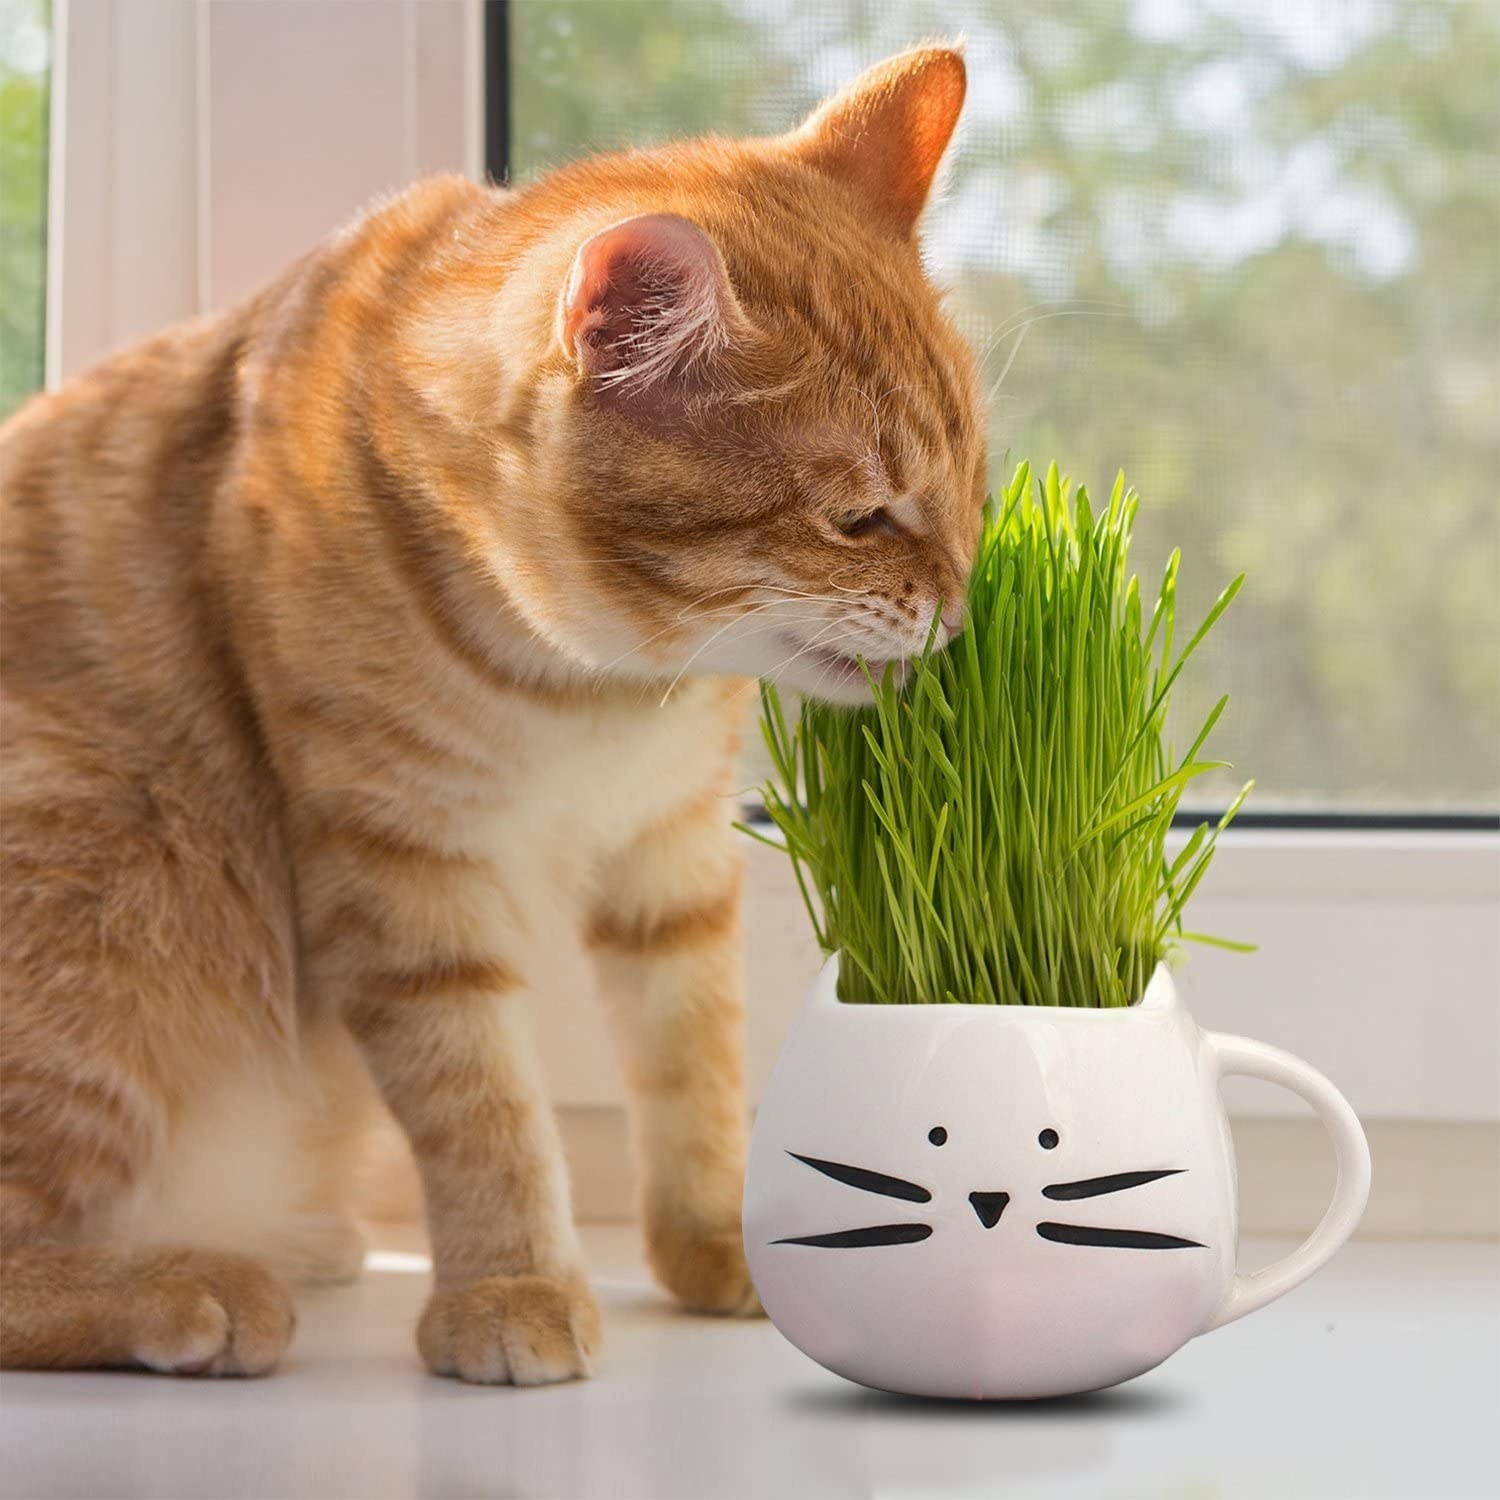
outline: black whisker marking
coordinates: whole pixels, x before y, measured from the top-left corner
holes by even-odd
[[[868,1192],[912,1202],[922,1203],[931,1202],[931,1193],[923,1187],[905,1180],[857,1167],[809,1157],[789,1150],[788,1155],[833,1179]]]
[[[1161,1233],[1073,1225],[1042,1221],[1036,1227],[1037,1233],[1043,1238],[1053,1242],[1085,1246],[1143,1249],[1205,1248],[1200,1242]]]
[[[1187,1169],[1162,1169],[1114,1174],[1073,1182],[1045,1186],[1041,1191],[1047,1199],[1067,1201],[1089,1198],[1125,1190],[1180,1173]]]
[[[930,1225],[910,1223],[868,1227],[825,1234],[778,1239],[770,1243],[781,1245],[799,1245],[826,1248],[858,1248],[915,1243],[925,1240],[933,1233]]]

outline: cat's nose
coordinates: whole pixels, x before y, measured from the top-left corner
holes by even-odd
[[[999,1221],[1002,1214],[1009,1201],[1009,1194],[1005,1192],[976,1192],[969,1193],[969,1200],[982,1225],[987,1229],[993,1228]]]

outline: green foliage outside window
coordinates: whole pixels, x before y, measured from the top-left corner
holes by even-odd
[[[0,420],[43,382],[44,362],[48,106],[49,7],[46,0],[8,0],[0,13]]]

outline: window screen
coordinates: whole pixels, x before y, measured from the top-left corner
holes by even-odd
[[[995,477],[1016,457],[1051,460],[1104,492],[1120,467],[1144,495],[1137,554],[1144,577],[1155,577],[1172,545],[1184,548],[1183,608],[1202,610],[1235,571],[1250,577],[1183,695],[1189,718],[1230,692],[1216,745],[1240,775],[1255,775],[1260,809],[1491,810],[1500,792],[1500,49],[1500,6],[1395,0],[1022,0],[855,3],[778,0],[517,0],[509,7],[510,167],[519,182],[577,154],[697,132],[779,132],[862,67],[927,36],[966,37],[970,95],[944,185],[926,223],[927,258],[987,368]]]

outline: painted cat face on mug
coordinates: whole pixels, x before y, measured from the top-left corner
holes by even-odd
[[[853,658],[898,662],[959,627],[965,578],[979,532],[986,469],[973,355],[946,317],[922,267],[914,229],[962,105],[966,77],[958,54],[938,49],[908,54],[868,73],[787,138],[736,143],[713,141],[582,164],[548,179],[546,190],[593,202],[555,301],[547,368],[538,373],[544,415],[537,478],[554,490],[567,523],[535,548],[531,592],[546,631],[589,665],[656,676],[687,670],[767,675],[830,698],[857,699],[866,692]]]
[[[864,1006],[837,1002],[827,969],[790,1035],[760,1102],[747,1171],[744,1221],[747,1255],[761,1300],[778,1327],[826,1367],[884,1389],[951,1395],[1046,1395],[1111,1383],[1148,1369],[1204,1329],[1233,1272],[1236,1234],[1232,1168],[1221,1107],[1205,1082],[1197,1031],[1162,969],[1138,1005],[1119,1011],[966,1005]]]

